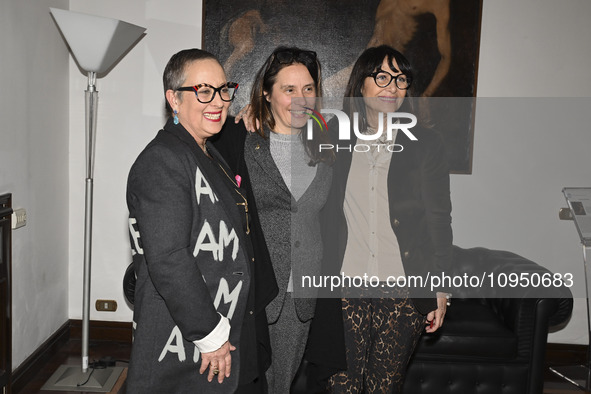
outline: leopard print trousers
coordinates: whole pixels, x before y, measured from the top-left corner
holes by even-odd
[[[333,376],[329,381],[329,392],[334,394],[375,393],[400,393],[404,382],[405,373],[408,362],[425,327],[426,318],[418,312],[408,297],[401,298],[342,298],[342,308],[344,321],[346,352],[348,369]]]

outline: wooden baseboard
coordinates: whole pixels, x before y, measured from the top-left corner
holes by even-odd
[[[546,347],[546,363],[549,365],[567,365],[586,364],[588,355],[587,356],[588,345],[564,344],[549,343]]]
[[[132,339],[132,323],[128,322],[93,321],[90,321],[89,328],[89,339],[95,341],[105,341],[131,343]],[[82,320],[70,320],[70,339],[81,339],[82,331]]]
[[[13,371],[12,378],[12,392],[19,392],[47,362],[48,360],[56,354],[59,348],[63,346],[71,339],[77,340],[81,340],[82,326],[81,320],[70,320],[65,323],[31,355],[17,368]],[[131,343],[132,333],[132,324],[124,322],[90,321],[89,328],[89,341],[103,341]]]

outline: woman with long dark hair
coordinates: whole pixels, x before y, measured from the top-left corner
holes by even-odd
[[[400,52],[386,45],[366,49],[355,63],[347,87],[343,107],[353,123],[356,118],[358,136],[351,130],[352,139],[346,143],[360,144],[360,149],[339,149],[335,162],[329,216],[332,229],[331,239],[337,247],[326,261],[334,265],[333,271],[351,277],[375,277],[378,287],[367,283],[360,288],[343,288],[342,307],[348,369],[335,375],[329,381],[333,393],[397,393],[401,391],[408,362],[422,332],[435,332],[442,324],[450,295],[446,293],[420,294],[410,287],[392,287],[388,279],[447,271],[450,263],[452,241],[449,175],[443,141],[437,131],[421,126],[420,114],[418,125],[410,130],[414,140],[396,124],[395,112],[415,113],[409,98],[412,87],[413,73],[410,64]],[[338,141],[336,120],[328,123],[336,145],[345,141]],[[389,121],[394,133],[390,139],[386,131]]]
[[[320,151],[318,145],[328,141],[327,131],[321,132],[314,126],[312,135],[308,139],[307,129],[311,114],[319,108],[322,91],[321,67],[315,52],[293,47],[277,47],[267,59],[256,75],[251,94],[249,119],[258,126],[254,132],[247,132],[243,125],[227,124],[217,144],[237,173],[247,174],[279,289],[278,293],[266,308],[272,355],[272,363],[266,374],[270,393],[289,393],[291,384],[302,361],[311,321],[314,315],[316,300],[312,293],[301,294],[300,276],[319,273],[322,256],[322,247],[319,214],[325,203],[332,176],[333,153]]]

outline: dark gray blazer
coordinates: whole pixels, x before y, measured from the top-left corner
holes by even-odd
[[[319,212],[326,202],[332,178],[332,168],[324,163],[318,164],[317,174],[306,191],[299,200],[295,200],[284,181],[271,155],[269,138],[264,138],[256,133],[250,133],[246,136],[244,151],[246,163],[251,178],[259,216],[271,258],[280,294],[266,307],[268,323],[277,322],[283,306],[291,270],[293,269],[294,290],[298,289],[298,285],[302,275],[316,275],[320,273],[320,265],[322,258],[322,245],[319,218]],[[295,307],[299,319],[304,322],[313,318],[316,300],[308,291],[304,298],[295,298]]]

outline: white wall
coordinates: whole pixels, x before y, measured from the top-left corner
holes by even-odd
[[[588,42],[591,32],[587,19],[591,14],[591,3],[584,0],[570,0],[557,3],[550,0],[484,0],[478,86],[478,97],[510,97],[514,99],[479,99],[477,105],[472,176],[456,175],[452,177],[453,226],[456,245],[464,247],[481,246],[512,251],[537,262],[555,272],[574,274],[577,279],[576,296],[584,296],[584,276],[582,251],[573,221],[558,221],[558,210],[567,205],[561,191],[563,187],[591,186],[591,157],[588,153],[591,141],[587,117],[591,110],[591,78],[587,69],[591,61],[591,47]],[[577,297],[572,319],[565,329],[550,335],[549,342],[588,344],[585,300]],[[537,96],[546,99],[530,99]]]
[[[188,0],[106,0],[86,2],[58,0],[41,2],[25,0],[0,2],[0,63],[2,136],[13,141],[11,145],[0,144],[0,192],[14,192],[15,206],[28,208],[29,224],[14,232],[14,368],[26,358],[67,319],[81,319],[84,179],[84,121],[83,93],[87,80],[70,58],[47,9],[51,6],[116,18],[147,27],[147,34],[108,75],[98,80],[99,100],[98,129],[95,173],[93,263],[91,304],[98,298],[117,300],[120,309],[114,313],[92,311],[91,320],[131,321],[132,312],[125,304],[120,281],[130,258],[126,227],[125,183],[130,164],[163,123],[161,81],[162,70],[170,55],[183,48],[201,46],[202,1]],[[581,251],[573,223],[557,221],[557,210],[565,204],[561,192],[562,186],[588,186],[591,159],[581,154],[591,143],[591,133],[586,133],[584,120],[551,123],[552,102],[521,101],[515,106],[484,98],[477,104],[473,175],[452,175],[452,191],[455,243],[463,247],[480,246],[514,251],[557,272],[572,272],[582,277]],[[591,13],[591,3],[585,0],[484,0],[478,88],[479,97],[591,97],[591,81],[587,69],[591,56],[587,40],[591,32],[586,20]],[[550,336],[552,342],[587,343],[584,303],[577,299],[575,315],[566,328]],[[587,100],[576,101],[582,109],[571,114],[586,113]],[[555,105],[567,112],[570,105],[561,100]],[[513,126],[499,124],[505,114]],[[498,108],[506,114],[492,113]]]
[[[65,8],[69,5],[66,0],[43,1],[25,0],[21,1],[0,1],[0,193],[12,192],[13,206],[27,208],[28,224],[13,232],[13,291],[13,367],[17,366],[68,319],[68,218],[69,214],[68,139],[68,87],[67,50],[50,16],[48,6]]]

